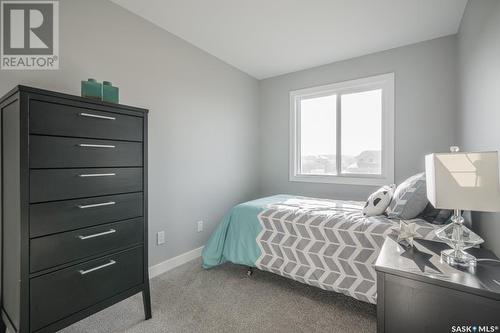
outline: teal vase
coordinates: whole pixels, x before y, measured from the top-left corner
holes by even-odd
[[[102,92],[102,97],[103,101],[109,102],[112,103],[118,103],[119,101],[119,88],[117,87],[112,86],[112,83],[108,81],[103,81]]]
[[[90,78],[86,81],[81,81],[81,96],[83,97],[101,100],[102,98],[102,84],[96,81],[95,79]]]

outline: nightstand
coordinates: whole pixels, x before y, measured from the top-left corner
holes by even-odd
[[[416,240],[414,248],[406,248],[397,243],[394,236],[389,236],[385,241],[375,265],[377,276],[377,310],[378,332],[407,332],[500,332],[500,262],[479,261],[474,271],[460,270],[440,261],[440,251],[449,248],[446,244],[432,241]],[[484,249],[469,249],[470,253],[479,258],[498,259],[492,252]]]

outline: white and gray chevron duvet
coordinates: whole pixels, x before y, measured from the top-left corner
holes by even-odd
[[[374,264],[387,235],[394,232],[399,222],[382,216],[366,217],[361,213],[364,202],[324,200],[298,197],[288,200],[284,203],[267,206],[258,216],[262,229],[257,238],[257,243],[261,250],[261,255],[255,264],[257,268],[275,273],[320,288],[345,294],[366,302],[376,303],[376,278]],[[411,220],[417,224],[417,231],[422,239],[435,239],[435,231],[437,227],[422,220]]]

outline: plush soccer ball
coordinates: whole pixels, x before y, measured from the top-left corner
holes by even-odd
[[[386,185],[371,194],[368,199],[363,209],[363,214],[366,216],[375,216],[382,215],[390,204],[395,189],[395,185]]]

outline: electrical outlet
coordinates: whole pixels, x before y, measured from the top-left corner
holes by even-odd
[[[203,230],[203,221],[201,220],[197,222],[197,232],[202,232]]]
[[[161,231],[157,233],[157,245],[160,245],[165,243],[165,232],[163,231]]]

